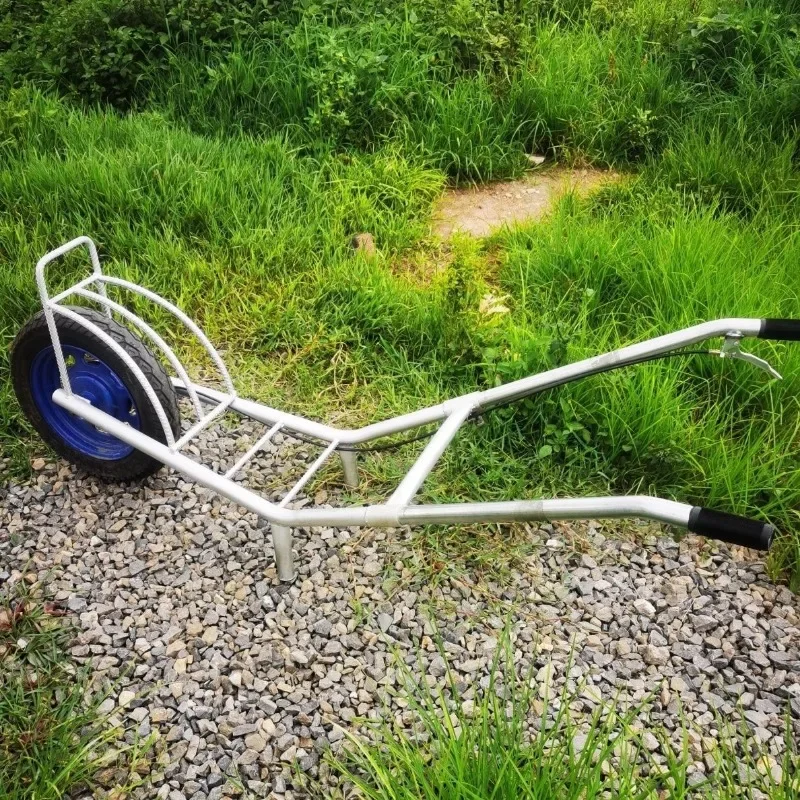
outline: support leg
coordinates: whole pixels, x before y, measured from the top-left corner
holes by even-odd
[[[272,537],[275,554],[276,567],[279,579],[283,582],[290,582],[294,580],[296,576],[293,565],[292,540],[292,531],[289,527],[272,524],[271,528],[272,532]]]
[[[339,452],[341,459],[344,473],[345,483],[350,488],[357,488],[359,483],[357,461],[357,453],[354,451],[341,450]]]

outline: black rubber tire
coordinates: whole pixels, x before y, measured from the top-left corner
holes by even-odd
[[[135,449],[128,455],[115,460],[93,458],[69,446],[56,434],[42,417],[33,398],[30,387],[30,367],[36,354],[52,345],[44,314],[41,310],[25,324],[14,340],[11,351],[11,373],[13,386],[23,413],[45,442],[62,457],[89,473],[108,480],[129,481],[141,479],[159,470],[162,463]],[[81,325],[65,317],[56,315],[56,322],[61,344],[83,348],[108,365],[126,386],[138,409],[141,432],[165,444],[165,434],[154,407],[135,376],[120,357],[114,351]],[[173,433],[177,439],[180,429],[180,418],[176,393],[167,373],[148,348],[129,330],[114,320],[96,310],[82,307],[69,307],[96,325],[124,348],[149,380],[165,411]]]

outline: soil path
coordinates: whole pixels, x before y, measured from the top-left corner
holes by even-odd
[[[605,184],[618,180],[620,175],[611,171],[585,168],[575,169],[552,167],[534,172],[518,180],[450,190],[444,194],[435,213],[433,228],[435,234],[444,239],[449,238],[453,233],[462,232],[477,237],[486,237],[501,227],[542,218],[567,191],[575,191],[583,195]]]

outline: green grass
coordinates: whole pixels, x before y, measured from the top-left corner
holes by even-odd
[[[670,207],[678,199],[671,193],[660,199],[650,194],[645,207],[633,186],[587,209],[563,208],[550,224],[501,237],[504,259],[497,278],[501,289],[517,299],[501,341],[504,349],[495,356],[506,380],[546,366],[554,340],[566,350],[560,360],[571,360],[708,319],[734,314],[746,316],[793,315],[800,304],[795,266],[800,250],[800,237],[787,225],[765,225],[761,218],[746,222],[716,209],[675,213]],[[590,454],[618,488],[666,486],[665,480],[673,481],[670,491],[698,500],[701,495],[713,504],[757,508],[791,522],[797,499],[785,500],[796,492],[797,399],[800,352],[791,346],[753,344],[752,349],[780,363],[786,381],[770,384],[762,374],[737,365],[699,358],[626,370],[570,387],[515,417],[518,425],[528,424],[525,439],[547,440],[547,425],[561,426],[570,421],[579,423]],[[574,440],[548,458],[566,466],[577,450]],[[696,495],[680,487],[696,487]]]
[[[14,95],[4,108],[14,134],[0,151],[0,203],[6,211],[0,223],[0,249],[6,262],[21,266],[0,272],[0,293],[4,299],[3,336],[7,343],[16,328],[37,306],[31,265],[44,250],[83,231],[92,232],[119,271],[178,301],[209,332],[220,348],[232,350],[233,361],[255,361],[256,354],[279,353],[289,363],[303,352],[302,370],[327,365],[341,343],[335,330],[326,330],[314,307],[330,289],[322,268],[354,263],[347,244],[352,234],[368,229],[389,252],[411,245],[423,230],[420,221],[442,184],[441,177],[389,151],[343,160],[302,156],[282,139],[208,139],[177,128],[157,114],[137,115],[124,120],[103,113],[85,114],[25,92]],[[19,437],[22,425],[4,382],[6,432]],[[359,263],[357,268],[378,278],[378,269]],[[81,270],[76,258],[63,271]],[[280,357],[271,366],[281,371]],[[403,299],[393,304],[399,314]]]
[[[334,774],[364,800],[542,800],[555,797],[576,800],[613,797],[627,800],[701,798],[723,799],[768,797],[774,800],[795,799],[800,791],[800,761],[787,727],[786,750],[780,762],[770,762],[751,735],[724,724],[716,750],[709,756],[707,775],[699,782],[689,777],[695,771],[687,734],[690,729],[681,720],[677,736],[655,726],[648,726],[647,733],[658,741],[661,764],[643,744],[642,718],[647,706],[634,706],[622,711],[622,704],[612,700],[598,704],[592,714],[582,717],[571,710],[582,705],[579,685],[554,694],[529,675],[519,676],[513,664],[513,650],[505,636],[491,667],[487,689],[459,689],[457,678],[449,671],[443,688],[432,688],[415,678],[410,667],[400,661],[401,696],[409,702],[403,716],[412,723],[400,725],[387,706],[382,720],[356,720],[356,729],[347,729],[344,749],[326,759]]]
[[[68,650],[76,631],[57,604],[43,600],[37,589],[20,582],[4,594],[0,601],[0,797],[4,800],[60,800],[78,790],[90,790],[101,785],[122,797],[128,788],[141,782],[137,774],[149,749],[149,742],[135,742],[132,746],[119,739],[125,730],[98,709],[105,696],[95,691],[90,698],[89,673],[72,663]]]

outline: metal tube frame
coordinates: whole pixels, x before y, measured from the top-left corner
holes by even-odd
[[[418,505],[412,501],[447,448],[473,413],[591,375],[637,362],[644,357],[661,354],[715,337],[742,337],[759,335],[761,319],[731,318],[707,322],[487,390],[474,392],[416,411],[354,429],[340,429],[239,397],[223,360],[200,328],[177,307],[150,291],[122,279],[109,277],[102,274],[96,248],[89,237],[80,237],[47,254],[36,266],[38,288],[57,358],[62,387],[53,393],[54,403],[271,522],[280,580],[290,580],[294,574],[291,549],[291,528],[303,526],[384,526],[557,520],[562,519],[640,517],[684,527],[688,525],[691,505],[648,496],[593,497]],[[54,315],[59,313],[74,319],[105,341],[103,332],[89,321],[59,304],[74,294],[99,304],[109,316],[115,311],[155,342],[177,373],[171,380],[178,392],[191,398],[199,420],[175,442],[164,411],[147,379],[124,351],[120,353],[148,394],[164,426],[168,444],[161,443],[92,406],[71,391],[67,368],[60,345]],[[436,423],[440,426],[386,503],[342,508],[291,508],[287,506],[338,448],[347,485],[354,488],[358,481],[355,446]],[[291,436],[293,432],[319,440],[326,448],[278,504],[271,501],[237,482],[233,478],[279,430]],[[218,370],[226,392],[191,382],[173,351],[148,324],[104,295],[107,283],[132,291],[169,311],[198,338]],[[268,425],[269,430],[222,475],[178,451],[205,427],[230,411]],[[46,264],[81,245],[89,248],[93,274],[50,299],[45,282]],[[215,406],[203,417],[200,403]],[[116,351],[123,349],[107,336]],[[96,293],[87,289],[93,284],[99,289]]]

